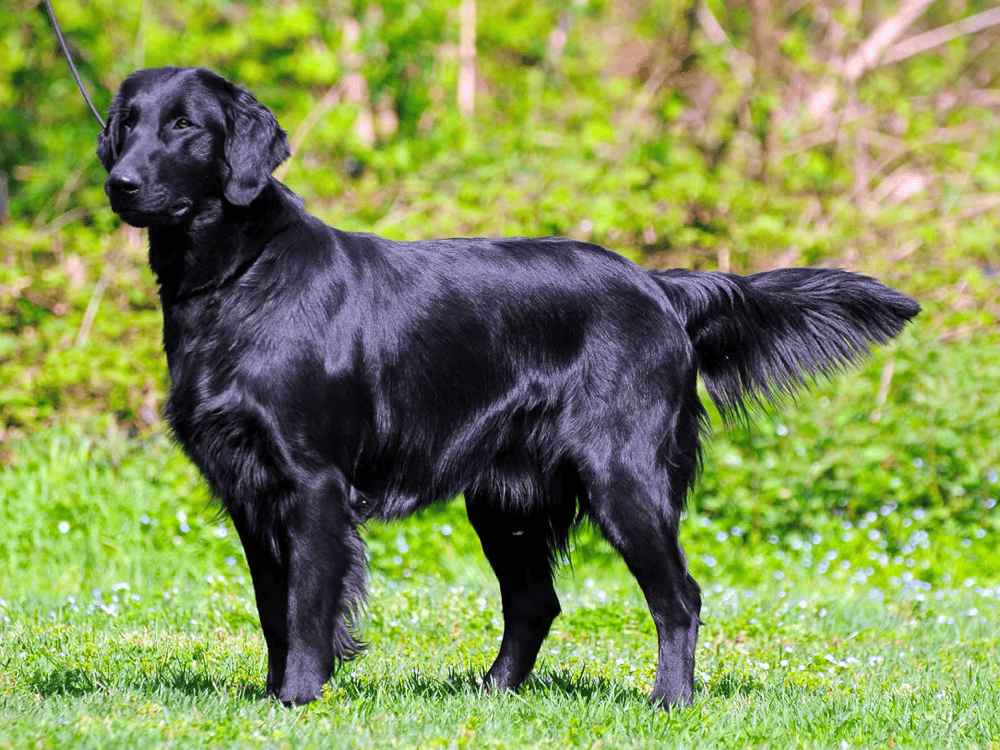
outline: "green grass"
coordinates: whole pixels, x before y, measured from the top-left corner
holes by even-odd
[[[250,590],[237,580],[159,591],[113,590],[51,605],[4,603],[4,676],[0,686],[0,743],[83,747],[202,746],[384,746],[394,739],[404,746],[633,745],[747,746],[764,744],[837,746],[985,744],[1000,731],[995,711],[1000,673],[995,627],[1000,589],[961,584],[937,589],[921,602],[899,588],[878,601],[814,579],[806,589],[759,587],[707,591],[695,708],[667,715],[647,707],[644,699],[652,678],[652,630],[641,604],[626,585],[610,584],[605,601],[587,586],[568,585],[565,606],[529,685],[518,695],[484,696],[476,691],[475,678],[487,665],[499,634],[492,583],[474,568],[460,587],[432,579],[400,584],[374,578],[368,654],[340,671],[320,704],[290,711],[262,698],[263,643],[248,616]]]
[[[582,531],[558,584],[563,606],[530,683],[517,695],[483,696],[475,684],[495,654],[501,632],[498,590],[458,504],[440,506],[404,522],[366,528],[372,559],[371,598],[363,632],[371,647],[332,680],[322,703],[290,711],[263,697],[265,654],[243,556],[233,533],[189,466],[164,436],[132,441],[111,434],[99,439],[55,428],[16,443],[0,478],[0,746],[108,747],[553,746],[989,746],[999,734],[1000,670],[1000,569],[993,503],[979,520],[946,524],[928,509],[887,505],[859,517],[830,515],[797,534],[736,527],[732,514],[700,512],[698,497],[681,533],[705,597],[694,708],[667,714],[646,706],[655,666],[654,631],[640,593],[618,558],[588,530]],[[727,474],[737,484],[761,466],[707,468],[708,484]],[[791,459],[769,470],[790,481],[800,467]],[[719,438],[739,445],[740,429]],[[770,447],[753,460],[767,464]],[[763,434],[778,417],[762,420]]]

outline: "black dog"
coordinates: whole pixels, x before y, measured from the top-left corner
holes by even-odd
[[[406,243],[335,230],[316,219],[270,172],[290,154],[286,138],[273,115],[246,90],[204,69],[157,68],[129,75],[114,98],[98,150],[112,207],[129,225],[149,227],[150,263],[160,286],[171,387],[166,412],[177,438],[231,515],[246,552],[268,649],[267,691],[288,704],[316,700],[337,663],[361,650],[354,633],[364,594],[364,556],[358,526],[368,517],[399,518],[438,500],[464,495],[469,516],[500,583],[505,626],[499,654],[484,679],[489,688],[517,688],[529,673],[559,607],[551,570],[575,524],[586,517],[615,545],[642,588],[657,630],[659,651],[652,701],[665,706],[690,703],[701,598],[677,540],[678,520],[696,473],[706,414],[695,388],[699,372],[723,413],[741,412],[746,401],[770,400],[809,379],[848,364],[898,333],[920,308],[912,299],[863,276],[832,270],[792,269],[741,277],[722,273],[648,272],[602,247],[563,239],[455,239]]]

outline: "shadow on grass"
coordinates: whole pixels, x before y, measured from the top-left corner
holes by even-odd
[[[451,670],[445,678],[429,676],[416,672],[393,679],[349,675],[332,679],[333,688],[343,691],[346,698],[353,700],[367,700],[379,695],[394,694],[401,698],[414,696],[432,699],[441,699],[458,695],[472,695],[484,692],[481,684],[482,672],[477,670]],[[533,674],[526,681],[518,693],[544,697],[559,697],[625,707],[646,706],[650,700],[646,691],[624,683],[620,680],[588,675],[585,670],[543,669]],[[750,675],[737,673],[724,673],[707,684],[697,679],[695,685],[695,699],[728,699],[737,696],[751,696],[761,692],[764,687],[760,680]]]
[[[333,678],[332,685],[353,700],[368,700],[378,695],[397,694],[401,698],[419,697],[431,699],[441,699],[454,696],[485,694],[481,681],[484,672],[478,670],[459,670],[451,669],[446,677],[434,677],[415,671],[397,678],[385,678],[373,679],[365,676],[349,675]],[[564,696],[569,698],[621,705],[645,705],[649,697],[642,692],[615,680],[587,675],[585,671],[553,670],[541,670],[528,678],[517,693],[529,693],[534,696]]]
[[[189,696],[200,696],[215,693],[240,701],[254,702],[266,699],[262,675],[259,683],[232,682],[180,665],[165,665],[164,668],[130,679],[119,676],[112,680],[95,671],[77,667],[62,667],[46,672],[37,672],[25,678],[25,687],[43,697],[60,696],[77,697],[122,689],[123,683],[133,690],[152,693],[173,692]],[[335,676],[330,685],[350,700],[366,701],[389,695],[398,695],[400,699],[417,697],[432,700],[440,700],[455,696],[483,694],[481,670],[452,670],[444,677],[429,676],[416,671],[393,678],[373,678],[354,674]],[[616,680],[586,674],[586,670],[547,669],[531,675],[518,692],[535,696],[560,697],[623,706],[640,706],[649,703],[645,692]],[[707,684],[696,683],[696,696],[727,699],[737,695],[751,695],[763,689],[760,681],[748,675],[727,673]]]
[[[111,693],[126,687],[136,691],[153,693],[174,692],[189,696],[201,696],[213,693],[224,694],[228,697],[246,701],[263,700],[266,696],[262,678],[261,684],[232,683],[222,679],[215,679],[210,675],[179,666],[166,667],[132,679],[119,676],[111,680],[99,672],[79,667],[61,667],[45,672],[37,672],[25,678],[25,685],[30,691],[45,697],[65,696],[80,697],[97,693]]]

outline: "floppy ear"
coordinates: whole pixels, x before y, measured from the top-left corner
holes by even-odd
[[[291,154],[286,135],[271,111],[256,100],[250,92],[239,86],[234,85],[232,98],[226,110],[226,134],[224,148],[224,157],[231,173],[223,186],[225,198],[233,205],[247,206],[260,194],[274,169]]]

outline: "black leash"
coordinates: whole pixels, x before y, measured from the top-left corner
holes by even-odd
[[[44,0],[51,21],[63,53],[80,91],[95,117],[103,130],[105,127],[105,123],[83,86],[79,75],[73,62],[55,15],[50,0]]]

